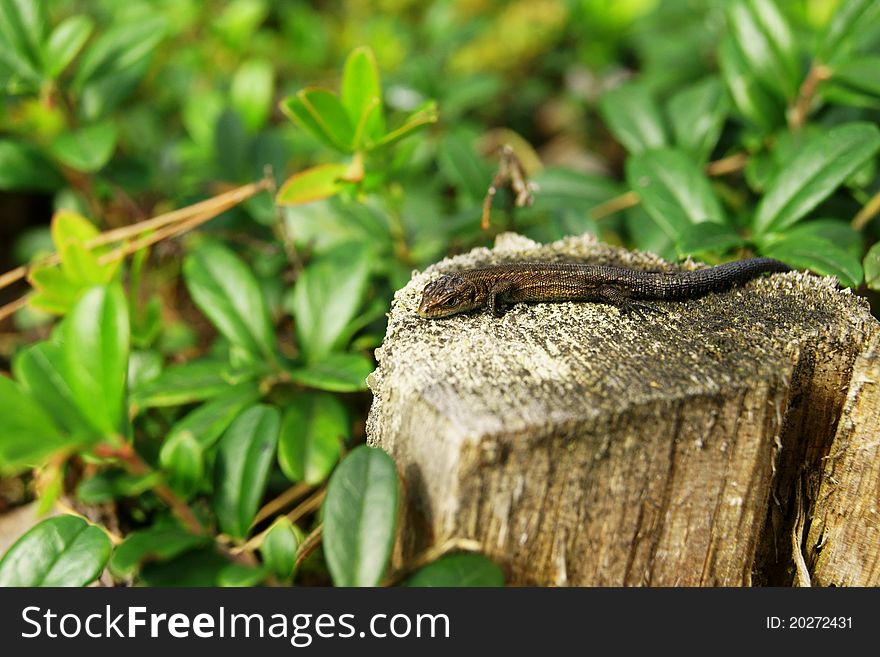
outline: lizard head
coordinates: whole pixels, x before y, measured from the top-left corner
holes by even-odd
[[[483,305],[477,294],[477,286],[472,282],[457,274],[448,274],[430,283],[424,288],[418,312],[423,318],[439,318],[475,309]]]

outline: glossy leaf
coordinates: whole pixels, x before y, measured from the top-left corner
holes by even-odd
[[[666,146],[668,142],[666,129],[661,112],[646,87],[638,83],[629,83],[607,92],[600,98],[599,107],[606,124],[616,139],[632,154],[637,154],[649,149]]]
[[[129,320],[127,302],[119,284],[106,287],[94,287],[83,296],[65,320],[63,346],[64,364],[71,390],[81,412],[95,428],[106,434],[124,434],[124,427],[127,420],[125,404],[129,348]]]
[[[500,587],[504,585],[504,574],[501,568],[486,556],[474,553],[459,553],[445,556],[421,568],[406,580],[405,586],[412,587]]]
[[[279,432],[280,416],[275,408],[265,405],[255,405],[239,415],[222,436],[218,444],[214,473],[214,492],[213,507],[222,531],[236,539],[242,539],[246,537],[263,495],[269,471],[273,461]]]
[[[274,362],[276,355],[276,338],[261,289],[251,270],[244,261],[229,249],[217,243],[202,243],[185,258],[183,270],[186,285],[195,303],[218,330],[232,343],[251,355],[254,360],[267,359]]]
[[[230,386],[249,381],[256,377],[257,373],[251,370],[233,371],[226,361],[207,359],[201,359],[178,365],[166,367],[158,377],[132,390],[131,403],[138,408],[176,406],[216,397],[230,391]]]
[[[685,228],[678,239],[677,247],[681,254],[693,254],[705,252],[712,252],[723,253],[744,246],[746,242],[744,238],[738,234],[734,228],[728,225],[711,222],[703,222]]]
[[[475,140],[470,135],[463,131],[453,131],[444,138],[440,144],[438,154],[438,166],[445,179],[456,189],[458,193],[466,197],[468,201],[475,204],[481,202],[486,194],[493,175],[491,167],[487,161],[479,156],[475,148]]]
[[[724,213],[705,175],[689,157],[679,150],[669,149],[649,151],[629,158],[626,169],[627,180],[632,190],[638,194],[642,205],[654,221],[674,243],[690,225],[707,221],[724,222]]]
[[[880,21],[880,2],[876,0],[843,0],[837,8],[827,26],[816,54],[818,60],[823,63],[830,64],[836,63],[858,49],[867,33]]]
[[[788,228],[781,233],[772,233],[757,237],[759,246],[769,244],[783,237],[792,239],[809,238],[820,238],[832,243],[858,259],[864,251],[864,236],[850,226],[848,222],[837,219],[812,219]]]
[[[800,69],[798,52],[792,30],[785,18],[774,3],[766,0],[737,0],[729,5],[728,14],[728,24],[738,50],[742,55],[748,68],[765,87],[785,99],[790,100],[796,96],[802,73]]]
[[[755,75],[746,59],[733,39],[729,36],[721,40],[718,51],[719,65],[731,98],[740,114],[764,132],[770,132],[785,123],[783,103],[769,91]]]
[[[118,135],[118,129],[115,123],[108,122],[91,125],[76,131],[68,131],[61,133],[49,147],[50,153],[62,163],[78,171],[90,173],[100,170],[110,159],[115,148]]]
[[[24,390],[15,382],[0,374],[0,409],[16,409],[12,412],[0,413],[0,473],[15,473],[27,467],[37,465],[48,455],[76,441],[64,435],[52,420],[49,414]]]
[[[63,185],[63,179],[49,161],[33,145],[0,138],[0,189],[7,190],[55,190]]]
[[[326,478],[338,461],[342,444],[349,436],[348,420],[345,408],[336,396],[316,393],[298,395],[286,407],[281,426],[278,448],[278,459],[282,470],[289,479],[296,482],[303,481],[310,484],[318,484]]]
[[[123,578],[135,575],[142,566],[149,562],[170,560],[197,547],[208,544],[210,539],[193,535],[176,526],[159,525],[133,532],[114,550],[109,566],[112,573],[117,577]]]
[[[295,174],[286,180],[280,188],[276,198],[277,204],[288,206],[305,204],[334,196],[344,189],[345,184],[343,179],[348,175],[349,165],[345,164],[326,164],[312,167]]]
[[[0,561],[0,587],[50,587],[54,586],[75,587],[85,586],[98,578],[109,558],[111,551],[111,542],[104,532],[78,516],[62,515],[42,521],[17,540]]]
[[[18,353],[13,363],[13,370],[16,379],[27,393],[50,415],[55,424],[69,434],[88,431],[89,424],[81,412],[63,367],[63,351],[60,345],[50,342],[41,342],[30,346]]]
[[[282,101],[281,109],[304,129],[329,146],[343,152],[349,153],[353,151],[354,127],[345,108],[337,95],[327,90],[318,88],[307,88]]]
[[[342,79],[341,100],[355,129],[353,145],[358,150],[365,142],[371,142],[381,137],[384,130],[381,89],[378,68],[372,51],[364,47],[354,49],[346,61]]]
[[[184,432],[170,436],[163,444],[160,454],[160,463],[170,486],[186,499],[198,491],[203,479],[205,468],[204,456],[202,448],[198,441],[189,433]]]
[[[80,51],[91,34],[95,23],[86,15],[78,14],[69,17],[57,25],[49,37],[46,47],[46,72],[48,76],[54,78],[60,75],[68,66]]]
[[[236,71],[232,79],[230,92],[232,105],[239,114],[248,130],[256,133],[265,123],[271,110],[274,87],[274,70],[271,62],[263,59],[252,59],[244,62]]]
[[[250,381],[232,385],[225,382],[223,392],[188,413],[174,424],[168,432],[167,442],[184,435],[192,437],[203,450],[209,448],[243,410],[259,400],[261,394],[256,383]]]
[[[421,130],[438,121],[438,115],[436,103],[433,101],[428,101],[409,114],[401,125],[386,132],[373,146],[373,148],[388,147],[395,144],[401,140],[412,135]]]
[[[784,236],[762,247],[761,251],[763,255],[781,260],[798,269],[808,269],[822,275],[836,276],[841,284],[848,287],[857,287],[863,279],[863,272],[859,259],[827,239],[816,236]]]
[[[783,229],[797,222],[828,196],[869,158],[880,149],[880,131],[874,124],[854,122],[838,126],[809,139],[787,165],[768,183],[766,192],[756,210],[753,223],[755,231],[760,234]]]
[[[291,577],[295,567],[298,549],[302,539],[301,531],[285,516],[280,516],[268,529],[259,548],[264,565],[278,578],[283,581]]]
[[[621,188],[619,184],[605,176],[557,167],[546,167],[532,178],[538,188],[535,194],[535,210],[567,211],[572,210],[583,213],[588,212],[598,205],[621,193]]]
[[[219,587],[250,587],[255,586],[265,578],[266,572],[264,568],[260,566],[251,566],[235,563],[231,563],[218,571],[216,583]]]
[[[28,0],[3,0],[0,4],[0,61],[20,77],[33,83],[39,83],[43,69],[45,36],[48,30],[48,22],[45,4]]]
[[[859,91],[865,92],[874,96],[880,96],[880,56],[865,56],[855,59],[843,61],[832,69],[832,79],[837,82],[841,82]]]
[[[873,245],[866,255],[863,262],[865,279],[867,286],[873,290],[880,290],[880,242]]]
[[[100,34],[85,50],[78,64],[72,83],[73,90],[78,93],[83,113],[87,119],[92,120],[110,112],[132,92],[147,72],[150,56],[167,34],[168,26],[164,18],[156,14],[128,22],[118,23]]]
[[[309,363],[316,363],[333,350],[341,345],[339,340],[363,303],[369,276],[369,253],[364,245],[352,242],[336,247],[313,260],[301,273],[294,289],[292,299],[292,309],[301,346]]]
[[[725,120],[730,110],[730,101],[722,81],[716,77],[710,77],[684,89],[671,98],[668,104],[668,113],[677,145],[701,162],[706,161],[717,143]]]
[[[333,392],[353,392],[367,389],[366,378],[373,370],[373,364],[371,360],[358,353],[333,353],[323,357],[320,361],[290,371],[290,377],[292,381],[311,388]]]
[[[323,535],[324,554],[335,586],[375,586],[381,583],[390,554],[396,527],[398,507],[398,476],[394,463],[388,455],[380,449],[361,446],[352,451],[340,464],[330,478],[323,507],[324,526]]]

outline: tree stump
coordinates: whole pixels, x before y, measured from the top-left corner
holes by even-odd
[[[404,481],[405,505],[395,561],[399,567],[427,548],[455,539],[472,539],[507,571],[509,583],[523,585],[691,585],[880,584],[880,517],[877,510],[880,485],[880,326],[863,299],[837,287],[835,280],[798,272],[763,277],[727,292],[682,302],[654,302],[669,314],[621,316],[616,308],[592,303],[518,304],[499,319],[486,312],[435,320],[420,319],[416,311],[424,284],[448,271],[515,260],[577,261],[654,270],[701,267],[691,261],[675,267],[650,254],[629,252],[582,236],[544,246],[509,233],[500,237],[492,250],[480,248],[429,267],[395,295],[384,345],[376,352],[379,365],[367,382],[375,395],[367,425],[368,439],[394,457]]]

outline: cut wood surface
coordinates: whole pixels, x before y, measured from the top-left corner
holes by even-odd
[[[416,312],[424,284],[448,271],[516,260],[575,261],[656,270],[677,268],[652,255],[625,251],[582,236],[544,246],[508,233],[491,250],[480,248],[429,267],[395,295],[385,341],[377,353],[379,365],[368,381],[375,396],[367,427],[369,440],[394,457],[405,484],[404,530],[394,558],[399,568],[434,545],[470,538],[506,569],[511,584],[564,585],[617,585],[880,584],[880,525],[878,521],[880,396],[879,327],[865,300],[837,287],[833,279],[795,272],[763,277],[730,291],[683,302],[653,302],[668,314],[621,316],[616,308],[592,303],[518,304],[499,319],[485,312],[435,320],[421,319]]]

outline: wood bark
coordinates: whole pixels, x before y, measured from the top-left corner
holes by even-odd
[[[423,286],[444,271],[515,260],[576,261],[657,270],[676,268],[656,257],[602,245],[586,235],[543,246],[516,235],[503,235],[493,250],[481,249],[433,265],[396,294],[384,344],[377,352],[379,366],[368,381],[375,396],[367,426],[369,440],[393,456],[403,477],[406,502],[394,564],[400,568],[430,547],[459,539],[472,539],[505,569],[512,585],[619,585],[880,584],[880,526],[877,507],[880,488],[880,327],[864,300],[838,288],[833,279],[795,272],[760,278],[730,291],[694,300],[659,304],[667,315],[623,316],[613,306],[585,303],[517,305],[499,319],[486,312],[428,321],[415,314]]]

